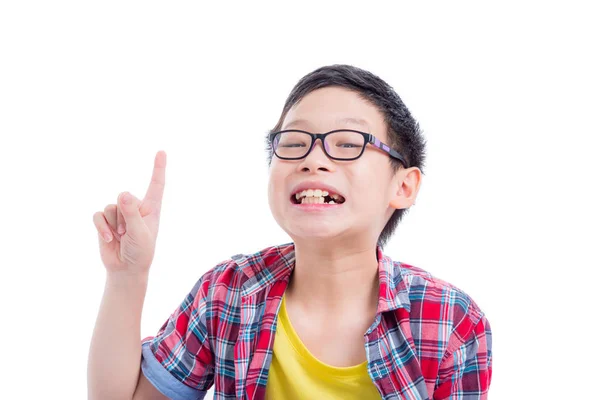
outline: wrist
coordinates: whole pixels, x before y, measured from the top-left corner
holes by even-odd
[[[129,287],[134,286],[147,286],[149,276],[148,272],[113,271],[107,271],[106,280],[107,284],[113,286],[125,286]]]

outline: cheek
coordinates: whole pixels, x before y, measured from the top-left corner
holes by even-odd
[[[271,176],[269,177],[268,186],[268,197],[270,204],[273,199],[275,195],[277,192],[277,187],[276,183],[273,178],[273,176]]]
[[[278,215],[280,214],[278,210],[279,210],[277,198],[276,194],[277,190],[273,183],[271,179],[269,180],[268,189],[268,202],[269,208],[273,216],[277,219]]]
[[[379,179],[376,173],[372,172],[376,170],[372,165],[365,163],[365,164],[358,166],[347,171],[347,175],[346,177],[347,181],[351,186],[352,192],[360,194],[366,191],[370,191],[374,190],[377,186],[377,180]]]
[[[348,181],[351,185],[351,194],[355,199],[357,204],[363,206],[366,204],[373,206],[381,204],[387,204],[389,188],[389,181],[380,165],[366,165],[361,168],[353,171],[348,176]]]
[[[278,199],[282,194],[285,190],[285,184],[284,175],[280,168],[275,168],[272,166],[269,173],[268,186],[268,196],[270,204]]]

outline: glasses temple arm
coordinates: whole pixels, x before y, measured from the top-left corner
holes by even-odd
[[[379,148],[400,161],[404,167],[405,168],[407,168],[407,164],[403,156],[398,152],[384,143],[382,142],[377,138],[371,134],[369,134],[368,141],[369,142],[375,146]]]

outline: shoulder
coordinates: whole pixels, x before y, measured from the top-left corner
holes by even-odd
[[[484,312],[472,297],[463,290],[455,285],[433,275],[429,272],[421,268],[405,263],[394,261],[394,268],[399,277],[398,282],[406,292],[410,306],[409,312],[411,323],[418,325],[421,330],[430,328],[443,332],[442,337],[448,338],[450,347],[456,347],[471,339],[474,333],[480,328],[489,330],[489,323]]]
[[[236,292],[256,286],[258,287],[265,284],[267,279],[279,273],[285,273],[285,266],[289,266],[289,256],[293,251],[293,245],[289,243],[278,245],[270,246],[251,253],[238,253],[218,263],[204,274],[199,280],[196,285],[196,289],[201,291],[204,296],[213,295],[217,292]]]
[[[396,319],[407,336],[411,336],[411,344],[414,348],[424,377],[429,390],[433,391],[433,398],[448,398],[453,394],[457,396],[470,394],[476,397],[487,392],[491,378],[492,368],[492,335],[489,322],[485,314],[472,297],[459,287],[435,276],[423,269],[402,262],[393,262],[393,269],[398,287],[397,295],[403,297],[403,308],[396,309]]]

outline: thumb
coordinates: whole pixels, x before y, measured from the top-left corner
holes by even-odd
[[[135,235],[137,233],[144,229],[144,222],[140,212],[141,201],[134,196],[130,192],[125,192],[119,196],[119,204],[120,210],[125,220],[127,232]]]

